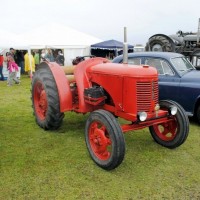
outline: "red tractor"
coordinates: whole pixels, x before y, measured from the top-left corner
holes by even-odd
[[[32,79],[32,103],[37,124],[45,130],[53,130],[57,129],[61,126],[64,116],[64,112],[71,111],[84,114],[90,112],[90,114],[86,122],[85,129],[85,140],[90,155],[94,162],[103,169],[110,170],[115,168],[120,165],[124,158],[125,152],[125,142],[123,133],[129,131],[140,129],[148,127],[153,138],[157,143],[165,147],[172,149],[177,147],[184,143],[188,135],[189,129],[189,122],[184,110],[179,104],[170,100],[159,101],[158,82],[158,74],[155,68],[148,66],[136,66],[125,64],[119,64],[111,63],[106,59],[96,57],[81,62],[72,68],[68,67],[61,67],[55,63],[44,62],[39,65]],[[123,118],[124,123],[119,123],[118,118]]]

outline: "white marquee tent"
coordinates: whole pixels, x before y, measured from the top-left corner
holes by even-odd
[[[11,47],[20,50],[28,50],[29,54],[31,50],[29,45],[25,41],[21,39],[17,39],[17,35],[14,34],[6,31],[4,30],[0,30],[0,53],[4,55],[5,57],[6,52],[8,52]],[[8,76],[8,73],[5,61],[3,64],[3,73],[5,78],[9,77]],[[18,72],[17,75],[17,77],[20,77],[20,72]],[[31,63],[30,64],[31,66]]]
[[[30,47],[26,41],[22,39],[18,38],[17,39],[17,35],[4,30],[0,30],[0,53],[3,49],[7,50],[11,47],[15,48],[16,49],[24,49],[22,50],[26,49],[26,50],[30,49]]]
[[[89,55],[90,53],[90,45],[96,43],[103,41],[99,39],[90,35],[80,32],[69,27],[52,23],[54,24],[48,24],[37,28],[31,31],[23,33],[17,37],[19,40],[23,40],[24,41],[29,45],[31,49],[43,49],[47,48],[58,49],[63,49],[64,51],[65,61],[65,65],[71,65],[72,63],[72,58],[73,60],[76,56],[80,56]]]

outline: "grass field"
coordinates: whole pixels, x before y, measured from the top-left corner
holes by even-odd
[[[66,113],[62,127],[56,131],[45,131],[37,126],[33,117],[30,96],[30,86],[31,80],[25,76],[22,76],[20,85],[15,85],[7,88],[6,81],[0,83],[0,200],[15,199],[89,199],[108,200],[120,199],[124,200],[141,199],[168,199],[193,200],[200,199],[200,126],[190,120],[190,132],[188,138],[184,144],[177,149],[171,150],[160,146],[153,141],[147,129],[126,133],[125,137],[126,141],[126,153],[124,161],[117,169],[110,171],[105,171],[95,165],[89,156],[84,139],[84,128],[87,116],[70,112]]]

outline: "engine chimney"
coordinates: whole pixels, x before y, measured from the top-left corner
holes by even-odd
[[[199,44],[200,36],[200,17],[199,20],[198,26],[197,37],[197,46]]]

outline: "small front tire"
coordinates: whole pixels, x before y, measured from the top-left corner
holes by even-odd
[[[165,147],[173,149],[183,144],[187,137],[189,132],[189,121],[187,116],[183,108],[177,103],[173,101],[169,100],[162,100],[164,101],[160,101],[160,105],[161,109],[165,110],[169,110],[169,108],[173,105],[177,107],[177,114],[169,117],[169,121],[166,122],[161,124],[157,124],[150,127],[149,128],[151,134],[154,140],[159,144]]]
[[[115,168],[120,165],[124,158],[125,152],[125,143],[124,136],[122,132],[121,128],[115,117],[110,113],[108,111],[102,110],[97,110],[93,112],[92,112],[88,118],[86,123],[85,132],[85,138],[87,147],[91,157],[96,164],[102,168],[106,170],[111,170]]]

